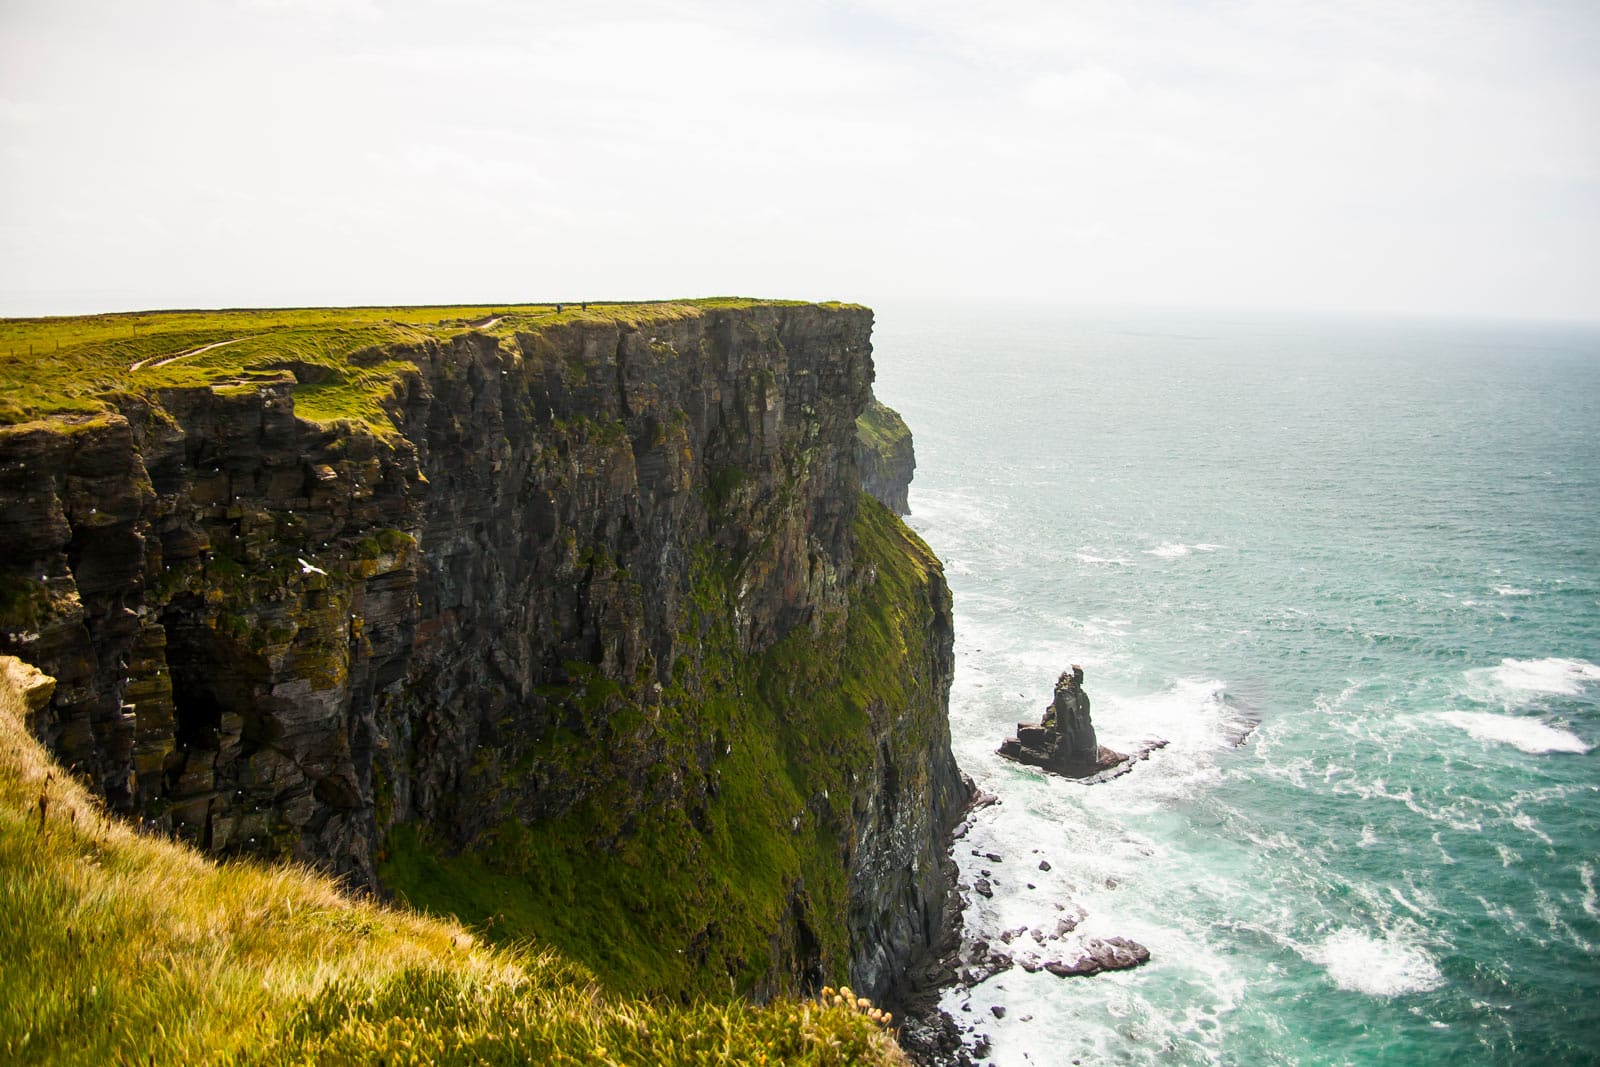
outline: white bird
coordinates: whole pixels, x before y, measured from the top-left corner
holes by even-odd
[[[326,576],[327,572],[321,568],[314,565],[303,558],[297,557],[298,561],[302,567],[303,574],[308,575],[313,574],[317,574]]]

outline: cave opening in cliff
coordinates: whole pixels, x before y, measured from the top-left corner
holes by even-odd
[[[237,742],[239,757],[247,757],[263,743],[263,721],[257,703],[258,686],[266,677],[259,658],[227,631],[227,623],[207,618],[201,611],[177,609],[168,611],[163,618],[168,634],[167,659],[171,674],[174,715],[174,740],[179,753],[219,752],[229,740]],[[230,724],[224,721],[229,714],[239,717]]]

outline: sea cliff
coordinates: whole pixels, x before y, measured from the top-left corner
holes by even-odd
[[[915,461],[912,433],[898,412],[884,404],[873,395],[869,395],[867,406],[858,418],[857,461],[863,489],[899,516],[910,514],[909,487],[914,475]]]
[[[64,353],[105,375],[58,410],[13,409],[0,433],[0,645],[58,679],[53,699],[28,717],[30,730],[120,812],[214,853],[300,859],[513,938],[530,934],[566,949],[616,987],[674,994],[734,989],[759,997],[844,980],[880,993],[935,937],[945,900],[941,840],[968,794],[950,753],[946,704],[953,663],[950,600],[937,559],[897,519],[859,491],[856,433],[872,379],[869,311],[856,307],[727,302],[586,309],[579,315],[518,309],[472,321],[383,328],[374,344],[258,334],[126,365],[92,339]]]

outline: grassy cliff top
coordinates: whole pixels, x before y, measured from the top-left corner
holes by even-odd
[[[183,386],[227,385],[284,376],[288,364],[325,368],[316,384],[302,384],[295,392],[297,414],[319,422],[347,418],[365,422],[380,432],[392,431],[377,404],[410,363],[390,356],[406,347],[474,331],[501,337],[579,323],[639,325],[688,317],[710,310],[770,306],[804,306],[804,302],[720,297],[666,302],[464,305],[385,307],[152,311],[66,317],[0,319],[0,425],[23,423],[51,415],[90,414],[109,409],[114,394]]]
[[[857,421],[858,437],[863,444],[877,452],[887,454],[911,438],[911,431],[901,415],[873,396]]]
[[[458,924],[348,898],[331,880],[304,869],[208,860],[184,845],[142,835],[103,812],[80,785],[45,753],[22,725],[27,709],[48,698],[53,682],[11,657],[0,657],[0,990],[0,1060],[10,1063],[761,1064],[905,1064],[905,1060],[870,1008],[836,995],[819,1004],[781,1001],[759,1008],[734,1002],[672,1006],[620,998],[599,991],[588,972],[550,951],[487,948]]]

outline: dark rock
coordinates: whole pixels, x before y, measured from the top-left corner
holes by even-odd
[[[1103,971],[1131,969],[1148,962],[1151,953],[1143,946],[1122,937],[1090,940],[1084,947],[1084,954],[1071,964],[1053,960],[1044,964],[1044,969],[1060,977],[1089,976]]]
[[[1043,872],[1048,872],[1052,870],[1052,865],[1046,860],[1041,860],[1038,865],[1038,869]]]
[[[922,1067],[974,1067],[974,1061],[963,1045],[960,1027],[948,1013],[939,1011],[929,1018],[919,1018],[902,1024],[897,1033],[897,1040],[912,1062]],[[963,1010],[970,1011],[970,1005],[962,1005]]]
[[[1002,1019],[1006,1016],[1007,1012],[1006,1008],[1001,1005],[993,1005],[990,1009],[991,1012],[996,1019]]]
[[[997,752],[1004,757],[1088,784],[1097,784],[1120,776],[1169,742],[1159,739],[1146,740],[1130,755],[1098,745],[1090,715],[1090,701],[1082,687],[1083,669],[1075,665],[1058,679],[1052,703],[1039,724],[1018,723],[1017,736],[1004,740]],[[1050,870],[1047,864],[1041,863],[1041,870]]]
[[[986,898],[992,898],[993,894],[993,890],[989,881],[983,878],[977,878],[974,883],[974,891]]]

